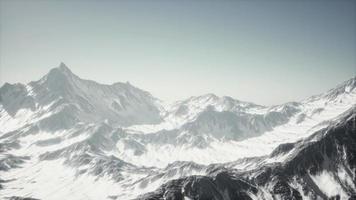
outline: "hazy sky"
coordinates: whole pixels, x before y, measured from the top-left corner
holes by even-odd
[[[0,84],[20,82],[26,83],[38,79],[62,61],[75,73],[81,77],[103,83],[127,82],[148,91],[158,98],[170,101],[207,93],[231,96],[238,99],[267,105],[302,99],[311,95],[320,93],[356,75],[356,0],[319,0],[301,1],[297,0],[207,1],[200,0],[166,1],[151,0],[145,1],[32,1],[0,0]]]

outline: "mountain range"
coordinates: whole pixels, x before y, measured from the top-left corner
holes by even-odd
[[[127,83],[101,84],[94,81],[82,79],[73,73],[65,64],[61,63],[58,67],[51,70],[39,80],[24,84],[13,84],[5,83],[0,89],[0,198],[7,199],[126,199],[207,200],[264,199],[356,199],[356,76],[325,92],[300,101],[271,106],[265,106],[237,100],[227,96],[220,97],[213,94],[208,94],[192,97],[167,105],[147,92]]]

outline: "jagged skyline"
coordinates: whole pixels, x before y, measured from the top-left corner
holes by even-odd
[[[212,92],[220,96],[227,95],[239,99],[265,105],[278,104],[289,101],[297,101],[323,91],[356,75],[355,1],[338,1],[283,2],[279,1],[264,2],[230,1],[221,3],[213,2],[174,2],[150,1],[143,3],[122,1],[118,2],[110,1],[105,3],[77,1],[73,2],[41,1],[1,1],[0,24],[0,84],[20,82],[25,83],[39,78],[62,61],[68,65],[73,72],[81,77],[108,84],[127,81],[140,88],[144,88],[161,99],[171,101]]]
[[[169,106],[163,105],[147,92],[126,83],[100,84],[94,81],[82,79],[71,72],[64,64],[52,69],[39,80],[26,84],[5,84],[0,89],[0,142],[2,146],[0,154],[0,197],[12,199],[69,199],[73,200],[86,199],[199,199],[311,199],[326,198],[351,199],[355,193],[355,158],[355,121],[356,77],[301,102],[287,103],[276,106],[266,107],[225,97],[210,95],[186,99]]]

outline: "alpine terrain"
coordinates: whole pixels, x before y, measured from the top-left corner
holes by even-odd
[[[101,84],[90,80],[85,80],[72,73],[66,65],[61,62],[60,66],[51,70],[39,80],[24,84],[13,84],[5,83],[0,89],[0,199],[20,200],[25,199],[58,200],[68,199],[157,200],[181,200],[290,199],[336,199],[347,200],[356,199],[356,76],[325,92],[300,101],[271,106],[265,106],[239,100],[226,96],[221,97],[211,94],[192,97],[167,105],[149,93],[128,83]]]

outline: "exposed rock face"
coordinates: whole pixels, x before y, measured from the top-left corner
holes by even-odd
[[[0,89],[0,199],[77,199],[133,199],[141,195],[139,199],[211,200],[256,199],[352,199],[356,190],[355,181],[355,122],[356,78],[351,79],[331,90],[300,102],[294,102],[268,107],[210,94],[200,96],[177,102],[170,107],[162,107],[152,95],[127,83],[118,83],[107,85],[80,78],[71,72],[65,65],[61,64],[39,80],[26,84],[5,84]]]
[[[14,197],[10,197],[9,200],[40,200],[38,199],[26,197],[23,197],[13,196]]]
[[[207,176],[192,176],[170,181],[162,186],[154,192],[142,196],[137,199],[155,199],[182,200],[186,199],[203,200],[207,199],[216,200],[243,199],[305,199],[302,197],[307,197],[310,199],[356,199],[356,127],[356,108],[354,108],[327,128],[321,130],[304,140],[291,144],[284,144],[279,146],[270,156],[270,159],[282,154],[289,154],[285,161],[262,166],[252,170],[240,172],[234,169],[220,168],[216,168]],[[326,188],[317,180],[320,175],[325,179],[330,178],[333,183],[328,186],[332,188]],[[334,195],[326,190],[328,189],[333,190],[340,187],[339,193]]]

